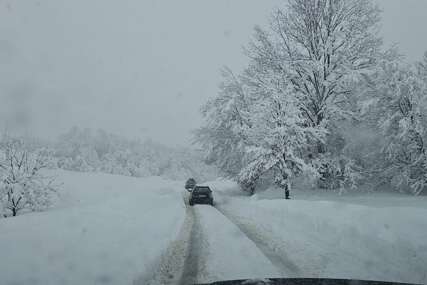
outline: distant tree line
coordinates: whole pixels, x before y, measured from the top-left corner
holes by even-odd
[[[103,130],[81,129],[75,127],[66,133],[60,136],[56,143],[51,145],[52,153],[56,166],[63,169],[69,170],[89,172],[99,172],[137,177],[156,176],[160,176],[171,179],[184,180],[189,177],[193,177],[200,181],[205,181],[216,177],[215,167],[209,166],[204,162],[202,153],[196,150],[176,147],[168,147],[150,140],[143,141],[137,140],[130,140],[107,132]]]
[[[218,95],[206,103],[202,109],[205,120],[203,126],[195,131],[196,141],[205,149],[207,161],[217,166],[223,174],[236,180],[244,190],[252,193],[266,181],[288,190],[299,177],[310,181],[314,188],[330,189],[339,192],[368,185],[370,189],[389,188],[418,195],[427,189],[427,157],[425,148],[427,124],[427,52],[421,62],[414,64],[406,64],[396,48],[385,49],[379,34],[380,11],[372,0],[289,0],[284,8],[273,11],[268,28],[256,27],[253,38],[245,50],[248,60],[247,67],[239,74],[235,74],[228,68],[223,68],[223,78]]]
[[[34,138],[22,137],[16,137],[4,134],[0,137],[0,213],[5,216],[14,216],[23,211],[39,211],[49,208],[54,202],[57,197],[58,184],[46,169],[60,169],[84,172],[96,172],[137,177],[158,176],[176,180],[183,180],[193,177],[199,181],[204,181],[216,178],[217,174],[216,168],[208,165],[204,162],[202,153],[193,149],[167,147],[149,140],[145,141],[127,139],[107,132],[103,130],[82,129],[74,127],[54,141],[49,142]]]

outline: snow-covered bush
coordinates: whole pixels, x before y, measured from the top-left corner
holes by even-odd
[[[319,178],[317,184],[320,188],[325,189],[335,190],[341,193],[344,191],[357,188],[362,178],[360,167],[354,160],[345,155],[341,156],[332,156],[327,154],[320,159],[316,165],[317,170],[319,174]]]
[[[53,200],[56,189],[52,178],[41,174],[41,170],[49,166],[50,160],[47,152],[43,149],[34,151],[30,151],[22,139],[6,138],[1,141],[0,148],[0,200],[3,210],[8,210],[12,216],[16,216],[18,212],[24,209],[32,211],[39,211],[48,208]]]

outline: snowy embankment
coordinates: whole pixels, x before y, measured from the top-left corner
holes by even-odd
[[[427,200],[423,197],[413,197],[383,194],[379,196],[373,195],[344,196],[334,199],[328,194],[322,200],[320,195],[314,199],[309,199],[307,193],[294,192],[293,200],[279,199],[270,193],[260,194],[253,197],[241,197],[232,183],[218,181],[211,183],[217,192],[217,207],[245,231],[257,236],[253,239],[261,241],[279,256],[285,256],[297,266],[291,276],[310,277],[368,279],[419,283],[427,283]]]
[[[57,181],[63,184],[60,191],[61,196],[58,204],[55,208],[45,212],[27,214],[12,218],[0,219],[0,284],[130,284],[142,275],[150,273],[159,261],[159,257],[177,235],[185,217],[185,210],[181,194],[181,183],[174,182],[155,177],[141,179],[128,177],[102,174],[77,173],[64,171],[55,171],[58,177]]]

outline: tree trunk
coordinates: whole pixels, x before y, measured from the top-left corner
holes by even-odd
[[[12,208],[12,212],[13,216],[16,216],[17,212],[16,208]]]
[[[285,193],[285,199],[290,199],[290,191],[289,178],[287,174],[285,173],[282,175],[283,179],[280,184],[281,188],[283,188]]]
[[[275,182],[276,184],[279,188],[284,190],[285,194],[285,199],[290,199],[290,194],[289,177],[287,173],[283,171],[282,171],[279,177],[276,177],[276,181]]]
[[[255,185],[251,184],[253,185],[250,185],[249,190],[250,188],[250,196],[254,195],[255,191]]]
[[[287,182],[285,185],[285,190],[284,188],[285,192],[285,199],[290,199],[290,192],[289,187]]]

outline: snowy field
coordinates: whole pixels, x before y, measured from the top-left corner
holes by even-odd
[[[173,239],[174,240],[184,219],[185,212],[178,184],[157,177],[142,179],[102,174],[90,174],[59,171],[58,181],[62,183],[60,204],[56,208],[46,212],[25,214],[14,218],[0,219],[0,284],[131,284],[141,274],[146,274],[158,260],[159,256]]]
[[[62,185],[60,201],[55,208],[46,212],[24,214],[14,218],[0,219],[0,284],[186,284],[238,278],[293,277],[315,277],[371,279],[419,283],[427,283],[427,207],[425,199],[398,195],[350,196],[311,195],[307,192],[295,192],[292,200],[284,201],[276,191],[269,191],[245,198],[232,182],[219,180],[206,184],[213,187],[216,206],[198,205],[192,207],[186,206],[182,182],[167,180],[158,177],[138,178],[110,175],[55,171]]]

